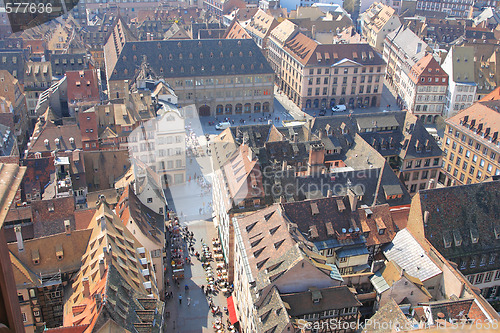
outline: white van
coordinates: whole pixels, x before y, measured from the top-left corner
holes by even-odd
[[[342,112],[347,110],[345,109],[347,109],[345,105],[337,105],[333,107],[332,110],[334,112]]]
[[[227,128],[231,127],[231,123],[229,122],[221,122],[214,127],[218,130],[223,130]]]

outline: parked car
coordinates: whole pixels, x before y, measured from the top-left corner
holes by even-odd
[[[223,130],[230,127],[231,125],[231,123],[229,122],[221,122],[214,127],[218,130]]]
[[[326,109],[322,109],[319,113],[319,116],[325,116],[326,114]]]
[[[343,112],[347,110],[346,106],[344,105],[337,105],[332,108],[333,113],[334,112]]]

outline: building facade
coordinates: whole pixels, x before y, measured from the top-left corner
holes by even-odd
[[[442,115],[446,100],[446,94],[448,86],[448,76],[431,54],[428,54],[411,67],[410,71],[401,71],[401,96],[404,102],[403,106],[416,116],[420,118],[424,123],[435,123],[438,117]]]
[[[443,114],[446,119],[456,114],[461,110],[470,106],[476,99],[476,92],[477,86],[474,68],[474,49],[470,46],[453,46],[450,50],[442,64],[442,68],[449,75],[447,96],[446,103]]]
[[[440,12],[445,15],[454,16],[462,18],[467,18],[471,13],[473,8],[474,2],[473,0],[448,0],[444,1],[422,0],[418,0],[416,9],[418,13],[422,13],[423,15],[432,13],[436,12]]]
[[[382,88],[386,65],[384,61],[371,46],[364,44],[337,44],[321,45],[300,33],[287,42],[283,49],[281,80],[281,90],[296,104],[302,109],[325,109],[339,104],[350,107],[371,106],[380,106]]]
[[[158,78],[163,78],[168,85],[174,89],[180,106],[195,105],[198,116],[217,116],[248,113],[262,113],[273,112],[274,85],[273,72],[258,46],[251,40],[212,39],[208,40],[156,41],[128,42],[116,49],[111,37],[105,47],[107,73],[110,95],[118,99],[126,93],[135,78],[141,70],[151,73]],[[190,117],[195,116],[187,110],[185,116]]]
[[[498,110],[500,106],[500,100],[491,101],[477,102],[468,108],[456,115],[446,120],[446,126],[443,141],[444,156],[442,166],[439,182],[446,186],[472,184],[481,182],[491,177],[500,175],[500,142],[498,136],[500,129],[498,125],[500,118],[500,114]]]
[[[385,37],[391,32],[397,29],[401,26],[401,22],[394,9],[381,3],[375,2],[362,14],[360,19],[362,26],[362,33],[369,45],[376,49],[379,53],[383,51]]]

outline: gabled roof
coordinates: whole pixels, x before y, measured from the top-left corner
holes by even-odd
[[[253,15],[246,27],[247,31],[249,31],[255,35],[261,37],[259,38],[264,38],[269,35],[270,31],[279,24],[275,18],[259,8],[257,12]]]
[[[500,130],[500,100],[493,100],[489,101],[482,101],[474,103],[473,105],[463,110],[456,115],[447,119],[446,122],[458,128],[466,133],[470,136],[475,138],[487,146],[489,145],[494,149],[498,149],[499,142],[498,133]]]
[[[408,63],[412,66],[427,54],[425,53],[430,50],[429,46],[410,29],[402,26],[396,30],[391,32],[387,35],[386,39],[397,46],[400,50],[407,58]]]
[[[146,251],[103,200],[102,200],[89,226],[91,233],[90,240],[83,256],[80,270],[76,276],[64,310],[64,326],[89,324],[90,332],[103,326],[111,318],[121,327],[133,332],[135,325],[148,323],[152,332],[159,332],[163,310],[163,303],[159,300],[153,272]],[[100,293],[100,297],[95,296]]]
[[[264,191],[262,183],[262,177],[257,159],[253,155],[250,148],[243,143],[236,152],[232,156],[228,162],[223,167],[226,177],[231,197],[234,203],[237,204],[246,199],[264,197]]]
[[[84,229],[82,230],[73,230],[71,234],[61,233],[45,237],[42,237],[24,241],[24,251],[18,251],[18,246],[17,242],[8,244],[9,252],[30,271],[36,274],[41,274],[54,273],[60,269],[62,273],[71,273],[77,271],[81,264],[81,259],[86,250],[90,236],[91,230]],[[38,263],[34,263],[33,255],[35,252],[39,256]],[[57,258],[61,254],[61,259]]]
[[[284,49],[294,56],[294,58],[304,65],[321,66],[333,66],[339,64],[347,59],[359,65],[385,65],[385,62],[379,54],[368,44],[320,44],[301,33],[299,33],[285,44]]]
[[[409,327],[411,323],[398,305],[391,297],[388,302],[378,309],[375,314],[371,318],[371,320],[367,321],[366,326],[363,332],[377,332],[383,333],[387,332],[386,327],[394,323],[398,323],[402,327]]]
[[[77,124],[57,126],[49,122],[47,122],[38,135],[36,141],[32,142],[32,143],[28,150],[29,153],[42,152],[50,152],[57,149],[60,150],[73,150],[78,149],[82,150],[83,148],[81,137],[81,132]]]
[[[347,286],[337,286],[315,290],[311,290],[303,292],[286,294],[281,294],[281,297],[284,302],[289,305],[288,313],[293,317],[300,317],[305,315],[324,311],[354,307],[359,307],[362,305],[356,297]],[[321,298],[318,303],[313,301],[315,294],[321,295]]]
[[[423,285],[421,280],[408,274],[405,270],[402,270],[395,262],[389,261],[385,263],[385,265],[380,271],[383,278],[386,282],[389,287],[392,287],[394,283],[400,280],[404,276],[409,282],[413,284],[418,288],[430,299],[433,297],[431,295]]]
[[[247,254],[247,256],[253,276],[257,276],[258,272],[267,269],[266,263],[273,258],[277,258],[288,252],[295,245],[298,240],[289,232],[287,221],[282,214],[281,206],[275,204],[254,213],[238,219],[238,223]]]
[[[424,282],[433,277],[442,273],[441,269],[436,264],[429,256],[418,242],[406,228],[397,233],[391,244],[386,245],[383,249],[383,253],[388,260],[394,262],[403,269],[410,275],[419,279]]]

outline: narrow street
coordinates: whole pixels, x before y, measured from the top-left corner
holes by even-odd
[[[213,247],[212,240],[217,237],[217,231],[213,225],[211,203],[212,199],[211,182],[212,169],[210,158],[207,154],[207,141],[204,130],[198,119],[187,119],[186,124],[186,146],[198,152],[198,156],[186,155],[186,184],[172,185],[166,193],[169,209],[173,209],[179,218],[180,226],[194,233],[194,252],[202,253],[202,243],[206,244],[212,253]],[[222,332],[230,332],[227,324],[228,316],[223,310],[227,305],[226,297],[220,292],[215,295],[206,296],[202,289],[208,285],[206,271],[202,266],[202,262],[193,255],[189,255],[192,264],[184,263],[184,279],[179,280],[179,286],[176,285],[172,278],[171,257],[167,250],[167,269],[165,273],[170,285],[166,287],[166,292],[172,292],[172,296],[166,300],[166,311],[164,332],[174,333],[214,332],[214,324],[218,319],[224,324],[226,329]],[[214,316],[209,305],[210,296],[215,306],[219,306],[221,310],[221,316]],[[184,257],[188,256],[189,252],[188,247],[184,241]],[[210,265],[213,272],[216,272],[216,262],[211,260]]]

